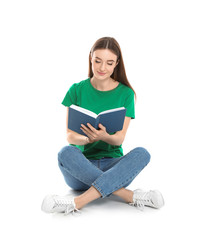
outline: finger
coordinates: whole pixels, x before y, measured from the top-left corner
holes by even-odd
[[[88,128],[88,127],[83,124],[81,124],[82,127],[85,131],[90,132],[92,131]]]
[[[87,136],[91,138],[95,138],[96,137],[95,133],[94,133],[87,127],[82,124],[80,125],[84,127],[80,129],[83,131],[86,135],[87,133]]]
[[[82,128],[86,129],[87,127],[83,124],[81,124]]]
[[[88,127],[83,124],[81,124],[82,128],[87,132],[91,131],[90,130]]]
[[[87,123],[88,127],[92,130],[89,130],[91,134],[93,137],[94,138],[96,138],[98,135],[98,130],[97,130],[89,123]]]
[[[98,131],[89,123],[87,123],[88,127],[95,133]]]
[[[106,128],[101,124],[99,124],[99,128],[103,129],[101,130],[106,130]]]
[[[90,139],[91,137],[91,136],[89,132],[85,129],[84,128],[80,128]]]

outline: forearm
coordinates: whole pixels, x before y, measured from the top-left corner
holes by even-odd
[[[110,135],[109,134],[101,141],[103,141],[111,145],[115,145],[120,146],[122,144],[123,140],[120,135],[116,134]]]
[[[77,133],[75,132],[71,132],[67,133],[67,140],[69,144],[81,145],[85,145],[89,143],[89,141],[88,137],[85,136]],[[115,145],[120,146],[122,144],[123,140],[120,136],[121,135],[115,134],[113,135],[107,134],[106,137],[105,137],[102,139],[101,140],[111,145]]]
[[[67,134],[67,140],[69,144],[81,145],[85,145],[88,144],[88,137],[85,136],[77,133],[75,132],[70,132],[68,133]]]

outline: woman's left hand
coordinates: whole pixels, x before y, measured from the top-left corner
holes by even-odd
[[[87,126],[86,126],[82,124],[80,125],[82,126],[81,129],[88,137],[89,138],[89,142],[87,143],[91,143],[101,140],[103,141],[109,134],[106,132],[106,128],[101,124],[99,124],[99,126],[100,130],[95,129],[91,124],[87,123]]]

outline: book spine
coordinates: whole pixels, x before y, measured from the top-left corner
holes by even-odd
[[[100,120],[100,116],[99,115],[96,119],[95,124],[95,129],[99,130],[100,129],[98,125],[99,125]]]

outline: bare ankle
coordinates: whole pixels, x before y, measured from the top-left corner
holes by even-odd
[[[133,191],[129,190],[127,191],[130,191],[130,196],[128,200],[128,204],[129,203],[133,202]]]
[[[75,204],[77,209],[79,209],[86,205],[90,202],[93,201],[101,196],[101,195],[93,186],[91,187],[86,191],[82,194],[74,198]]]
[[[133,191],[123,188],[122,188],[114,192],[113,193],[113,194],[118,196],[125,200],[125,202],[129,203],[133,201]]]
[[[81,209],[84,205],[83,202],[82,204],[79,198],[80,197],[76,197],[74,198],[75,206],[77,209]]]

